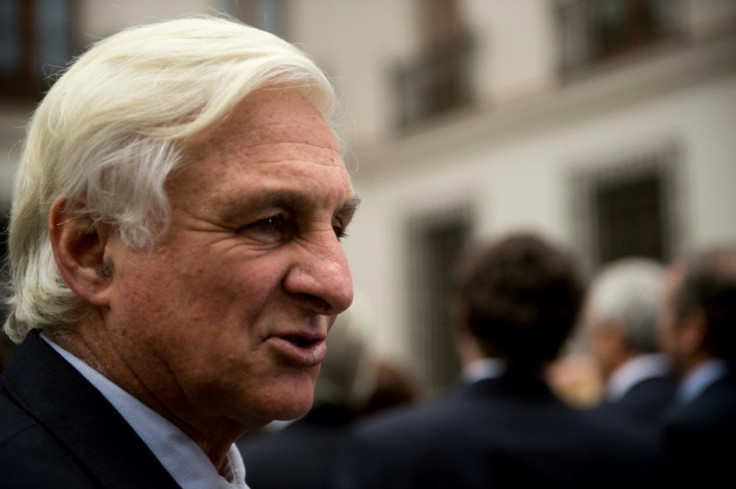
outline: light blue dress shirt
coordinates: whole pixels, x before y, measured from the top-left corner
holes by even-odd
[[[606,385],[605,398],[609,401],[614,402],[619,400],[636,384],[646,379],[654,377],[663,376],[670,372],[671,366],[665,356],[661,354],[644,354],[629,360],[623,364],[614,371]]]
[[[466,365],[463,369],[462,374],[462,378],[465,382],[470,383],[476,382],[481,380],[501,377],[506,371],[506,362],[500,359],[494,358],[483,358],[474,361]]]
[[[728,375],[729,369],[727,362],[721,359],[714,359],[703,362],[685,377],[678,388],[677,399],[679,403],[684,404],[691,402],[703,393],[709,386]]]

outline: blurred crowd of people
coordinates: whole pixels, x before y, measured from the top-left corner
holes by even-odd
[[[736,351],[736,246],[716,248],[674,261],[668,268],[650,259],[632,257],[609,264],[587,283],[582,277],[573,253],[533,233],[516,233],[473,250],[458,264],[452,328],[464,370],[455,389],[442,399],[423,401],[416,383],[398,366],[376,354],[366,336],[370,320],[365,303],[360,300],[337,320],[328,342],[330,351],[317,384],[314,409],[302,419],[242,438],[239,444],[247,467],[247,481],[253,488],[360,488],[617,487],[696,484],[703,488],[728,480],[729,444],[736,439],[736,378],[732,365]],[[588,354],[559,356],[579,324]]]

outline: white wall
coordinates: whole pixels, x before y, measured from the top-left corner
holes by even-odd
[[[553,3],[548,0],[465,0],[465,21],[478,42],[474,60],[477,65],[475,85],[482,101],[497,104],[509,103],[534,93],[545,90],[555,83],[555,40]]]
[[[79,4],[78,34],[84,44],[97,41],[124,28],[134,25],[149,23],[173,18],[186,14],[198,13],[203,14],[215,14],[221,10],[222,5],[216,0],[81,0]]]
[[[378,140],[387,138],[392,125],[392,95],[390,81],[390,70],[394,63],[408,57],[418,48],[418,38],[414,0],[297,0],[291,2],[290,22],[288,28],[290,41],[300,44],[332,76],[339,92],[344,95],[345,106],[348,116],[343,121],[346,136],[353,142]]]

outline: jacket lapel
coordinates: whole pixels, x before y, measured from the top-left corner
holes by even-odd
[[[7,391],[25,409],[61,441],[79,461],[105,488],[114,489],[148,488],[163,489],[175,489],[179,487],[145,444],[106,399],[70,365],[41,339],[37,331],[32,331],[16,353],[12,362],[3,376]]]

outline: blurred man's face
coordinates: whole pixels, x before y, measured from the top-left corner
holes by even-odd
[[[336,315],[351,304],[353,292],[349,270],[339,239],[352,216],[356,200],[335,137],[317,109],[295,92],[264,90],[247,98],[222,125],[190,141],[188,154],[193,157],[168,180],[167,189],[171,205],[171,224],[153,251],[131,252],[115,237],[107,250],[114,263],[111,306],[104,323],[117,351],[140,384],[177,417],[192,425],[207,419],[227,419],[243,425],[260,425],[272,419],[297,417],[311,408],[314,384],[326,350],[325,339]]]
[[[685,354],[682,335],[678,328],[676,309],[676,295],[682,281],[683,273],[681,266],[675,266],[668,271],[663,292],[662,310],[659,316],[658,329],[659,346],[661,350],[671,358],[676,367],[683,363]]]
[[[583,317],[587,335],[589,350],[599,370],[604,381],[608,379],[616,368],[622,364],[625,359],[625,349],[626,345],[622,328],[617,325],[603,324],[599,319],[595,312],[588,310]]]

